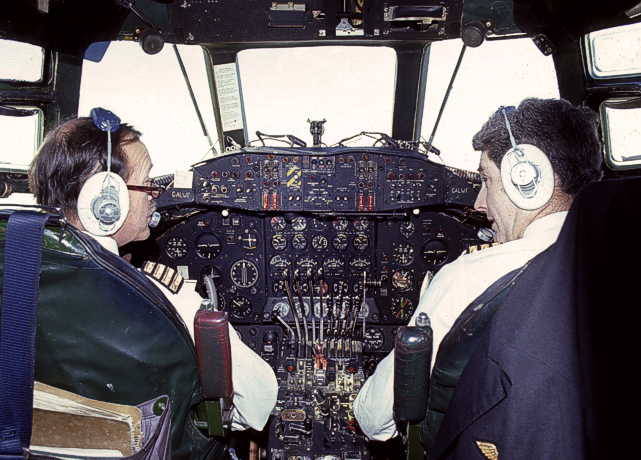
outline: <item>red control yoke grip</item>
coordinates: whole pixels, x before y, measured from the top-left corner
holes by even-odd
[[[231,350],[227,312],[204,310],[197,310],[194,321],[194,328],[195,342],[202,383],[203,397],[207,399],[227,398],[231,396],[233,388],[232,381],[232,373]]]

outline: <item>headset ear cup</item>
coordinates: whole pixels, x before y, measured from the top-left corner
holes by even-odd
[[[129,211],[129,195],[126,184],[122,178],[115,173],[101,172],[89,178],[83,186],[78,198],[77,210],[79,219],[86,231],[97,236],[108,236],[117,232],[123,226]]]
[[[542,207],[549,202],[552,197],[555,186],[555,180],[552,166],[547,156],[537,147],[527,144],[520,144],[506,153],[501,162],[501,176],[503,187],[511,201],[518,207],[525,210],[534,210]]]

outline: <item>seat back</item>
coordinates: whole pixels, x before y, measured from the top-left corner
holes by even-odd
[[[172,423],[171,442],[173,458],[190,459],[222,457],[224,446],[201,434],[194,424],[190,413],[203,397],[195,350],[187,329],[175,309],[156,286],[127,262],[106,250],[95,241],[71,226],[46,226],[43,245],[36,333],[35,380],[92,399],[121,404],[136,405],[165,394],[170,396],[172,408]],[[4,240],[8,211],[0,211],[0,260],[4,261]],[[5,265],[0,261],[0,279]]]

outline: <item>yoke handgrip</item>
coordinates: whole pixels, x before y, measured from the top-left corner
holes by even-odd
[[[201,309],[196,312],[194,323],[194,336],[202,383],[203,397],[207,399],[226,398],[231,396],[233,388],[232,381],[232,373],[231,350],[229,332],[228,317],[226,312],[214,311]]]
[[[426,414],[431,363],[433,335],[431,326],[420,326],[400,327],[397,333],[395,341],[394,399],[393,411],[397,420],[404,422],[417,422],[423,420]]]

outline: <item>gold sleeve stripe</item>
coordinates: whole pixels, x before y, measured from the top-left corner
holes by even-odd
[[[157,263],[155,262],[147,261],[143,263],[142,271],[152,277],[172,292],[177,294],[184,282],[184,278],[173,269],[162,264]]]

